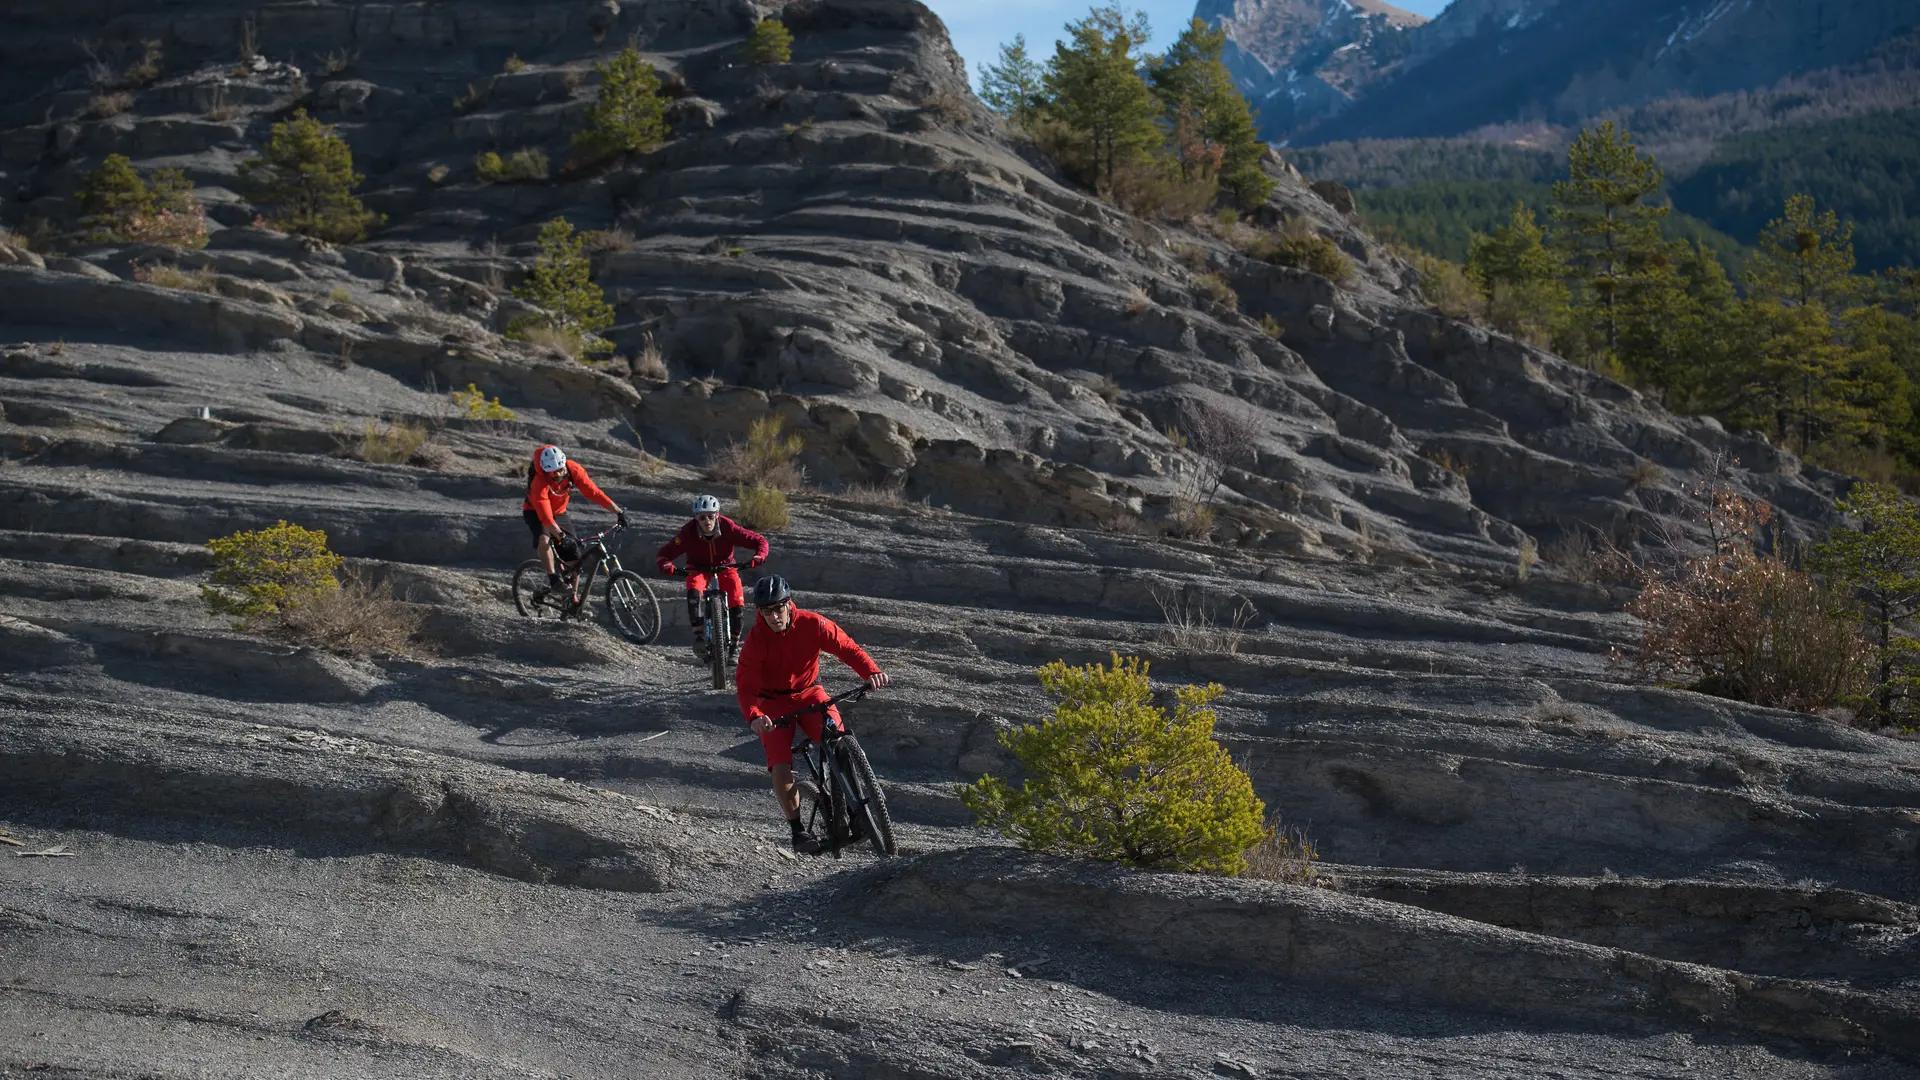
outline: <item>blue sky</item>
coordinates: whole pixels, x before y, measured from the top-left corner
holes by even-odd
[[[1052,54],[1052,43],[1062,35],[1064,24],[1087,14],[1094,0],[924,0],[947,26],[955,46],[967,65],[968,74],[977,87],[980,68],[995,61],[999,46],[1021,32],[1026,35],[1030,54],[1040,63]],[[1165,48],[1191,18],[1195,7],[1193,0],[1136,0],[1128,5],[1148,13],[1157,38],[1151,48],[1155,51]],[[1449,0],[1401,0],[1395,5],[1430,17],[1444,8]]]

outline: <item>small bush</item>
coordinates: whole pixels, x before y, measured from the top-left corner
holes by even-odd
[[[327,299],[329,303],[338,304],[352,303],[353,297],[352,291],[344,286],[334,286],[327,292]]]
[[[756,485],[748,486],[743,484],[736,487],[738,514],[741,521],[749,527],[764,532],[779,532],[791,525],[786,492],[777,488]]]
[[[336,243],[352,243],[361,240],[385,218],[365,208],[351,192],[364,178],[353,169],[351,149],[334,131],[299,108],[290,119],[273,125],[263,153],[240,164],[239,176],[249,198],[270,207],[269,222],[277,229]]]
[[[633,376],[659,382],[664,382],[670,380],[670,373],[662,354],[651,333],[644,337],[640,352],[632,359],[631,368]]]
[[[1233,656],[1237,655],[1249,626],[1257,613],[1251,602],[1242,597],[1222,616],[1213,601],[1204,597],[1188,596],[1179,589],[1154,587],[1151,592],[1162,612],[1165,625],[1161,637],[1168,646],[1182,653]]]
[[[189,274],[171,266],[156,265],[152,266],[139,266],[134,269],[133,276],[135,281],[160,287],[213,294],[218,290],[218,276],[209,265]]]
[[[623,155],[648,153],[657,148],[667,137],[668,129],[665,118],[665,100],[661,95],[661,84],[652,67],[643,60],[635,49],[628,47],[609,62],[596,64],[594,69],[600,77],[599,97],[588,115],[589,128],[574,135],[573,146],[583,163],[597,163]]]
[[[511,421],[516,419],[516,413],[500,404],[497,397],[489,399],[477,389],[476,384],[470,383],[464,391],[457,390],[450,393],[453,403],[465,419],[485,421]]]
[[[207,541],[212,563],[212,586],[202,586],[202,598],[212,612],[240,616],[246,626],[283,615],[288,608],[321,593],[339,589],[335,574],[344,564],[343,558],[327,550],[325,532],[307,529],[282,521],[266,529],[239,532]]]
[[[1146,312],[1151,304],[1151,298],[1144,288],[1135,285],[1130,292],[1124,309],[1128,315],[1137,316]]]
[[[1463,479],[1470,477],[1472,469],[1470,464],[1454,455],[1450,449],[1436,446],[1427,448],[1422,451],[1423,458],[1450,473]]]
[[[430,434],[423,426],[402,421],[391,423],[368,421],[364,426],[351,455],[363,462],[383,464],[405,464],[419,454],[430,438]]]
[[[86,176],[76,194],[84,214],[80,225],[89,242],[138,242],[197,248],[206,245],[207,229],[204,207],[192,196],[193,186],[180,169],[159,169],[143,180],[124,155],[110,154]]]
[[[503,70],[510,74],[518,74],[526,69],[527,63],[515,54],[511,54],[503,64]]]
[[[546,180],[550,173],[550,163],[546,153],[536,148],[524,148],[503,159],[498,153],[490,151],[478,155],[475,160],[476,171],[482,179],[491,182],[524,182]]]
[[[712,456],[707,469],[709,476],[716,480],[786,492],[800,490],[806,483],[805,471],[795,461],[804,445],[804,438],[797,433],[786,433],[784,418],[776,414],[752,421],[745,442],[734,441]]]
[[[97,119],[108,119],[125,113],[131,108],[134,100],[131,93],[122,91],[96,95],[90,100],[88,114]]]
[[[1254,794],[1250,779],[1214,738],[1215,714],[1209,706],[1223,691],[1218,685],[1177,687],[1173,715],[1154,703],[1145,663],[1113,654],[1111,667],[1095,664],[1075,668],[1058,661],[1038,671],[1040,682],[1059,701],[1052,719],[1002,734],[1001,743],[1020,761],[1028,777],[1018,789],[992,774],[960,789],[961,800],[981,822],[1029,850],[1123,862],[1138,866],[1238,876],[1248,867],[1243,853],[1263,837],[1263,804]]]
[[[1215,510],[1205,502],[1191,496],[1181,495],[1174,498],[1168,523],[1169,534],[1177,538],[1198,541],[1210,540],[1216,519]]]
[[[487,86],[482,87],[469,83],[464,93],[454,99],[453,106],[457,112],[466,113],[476,109],[485,99],[491,88],[491,82]]]
[[[1270,338],[1276,340],[1283,338],[1285,331],[1284,325],[1279,322],[1271,313],[1262,315],[1259,325],[1261,330]]]
[[[1341,884],[1336,876],[1323,870],[1317,865],[1320,859],[1318,848],[1302,829],[1275,821],[1267,825],[1264,836],[1244,853],[1247,866],[1244,877],[1288,884],[1339,890]]]
[[[163,50],[161,40],[149,40],[144,43],[143,53],[140,58],[129,65],[119,80],[119,86],[130,88],[140,88],[148,86],[159,80],[162,73]]]
[[[1665,482],[1667,478],[1666,470],[1657,464],[1645,459],[1636,459],[1632,464],[1623,469],[1621,475],[1626,484],[1628,491],[1636,491],[1645,488],[1656,487]]]
[[[390,586],[370,586],[355,576],[337,588],[315,591],[286,609],[274,636],[348,655],[408,654],[422,651],[415,641],[423,618],[415,609],[394,599]]]
[[[1196,290],[1214,302],[1232,308],[1238,309],[1239,299],[1237,293],[1223,275],[1217,272],[1211,272],[1196,278]]]
[[[749,62],[756,65],[762,65],[791,62],[793,35],[780,19],[762,19],[750,32],[743,50]]]
[[[1346,283],[1354,272],[1352,262],[1335,242],[1321,234],[1294,227],[1270,233],[1257,234],[1248,241],[1244,249],[1249,256],[1277,265],[1306,270],[1320,275],[1338,283]]]
[[[631,249],[636,241],[633,234],[627,230],[618,228],[610,230],[590,230],[582,234],[583,249],[594,254],[623,252]]]
[[[1480,292],[1473,284],[1463,266],[1414,248],[1395,245],[1392,250],[1413,268],[1417,276],[1416,287],[1421,296],[1443,316],[1460,320],[1479,321],[1485,317],[1485,302]]]
[[[1531,536],[1522,536],[1516,555],[1516,579],[1523,582],[1527,580],[1533,568],[1539,561],[1539,548],[1537,543]]]
[[[905,498],[902,486],[898,484],[850,484],[839,493],[840,498],[860,504],[890,507],[899,507],[905,505]]]
[[[1717,483],[1694,492],[1707,502],[1706,521],[1712,547],[1705,553],[1670,566],[1642,571],[1642,590],[1626,609],[1645,623],[1632,664],[1636,675],[1647,680],[1681,680],[1703,692],[1769,706],[1808,711],[1858,701],[1869,685],[1873,651],[1837,598],[1811,576],[1794,568],[1779,554],[1759,551],[1758,540],[1772,510]]]

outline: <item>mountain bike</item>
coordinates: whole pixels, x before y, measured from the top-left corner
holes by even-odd
[[[736,643],[732,639],[727,596],[720,580],[719,571],[729,569],[737,570],[748,569],[745,563],[729,562],[723,564],[700,566],[690,564],[684,569],[687,575],[703,574],[707,578],[701,597],[700,606],[707,630],[707,646],[713,689],[724,690],[727,686],[727,661]]]
[[[775,721],[775,727],[793,727],[795,758],[805,762],[808,778],[796,779],[796,790],[810,807],[805,830],[837,859],[841,848],[865,838],[879,858],[897,853],[890,817],[882,789],[858,740],[842,726],[823,721],[822,740],[815,744],[796,723],[798,717],[813,712],[825,713],[832,706],[860,700],[871,691],[865,684]],[[827,832],[823,841],[817,827]]]
[[[515,605],[521,615],[536,619],[575,619],[584,616],[596,577],[603,567],[607,572],[603,594],[608,617],[615,630],[628,641],[639,646],[653,642],[661,628],[661,616],[657,599],[640,576],[623,568],[617,555],[607,547],[607,538],[623,528],[617,524],[600,533],[577,538],[580,556],[570,561],[555,559],[564,588],[557,592],[550,588],[543,562],[536,558],[520,563],[513,576],[512,589]]]

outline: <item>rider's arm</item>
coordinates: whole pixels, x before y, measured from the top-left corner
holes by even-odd
[[[545,484],[534,484],[530,488],[526,501],[527,506],[532,509],[548,535],[558,537],[560,532]]]
[[[744,717],[750,725],[757,717],[765,715],[760,694],[763,688],[761,676],[765,634],[748,633],[742,648],[735,674],[736,696]]]
[[[728,519],[730,534],[729,538],[735,546],[751,546],[754,552],[753,558],[764,561],[768,557],[771,545],[765,536]]]
[[[662,574],[671,575],[675,572],[674,560],[684,552],[686,532],[684,528],[656,552],[656,563]]]
[[[567,464],[568,471],[575,486],[592,501],[610,512],[619,513],[618,505],[599,488],[589,477],[584,467],[570,460]]]
[[[881,672],[878,664],[856,643],[830,619],[822,617],[818,619],[819,648],[839,659],[850,668],[863,680],[867,680]]]

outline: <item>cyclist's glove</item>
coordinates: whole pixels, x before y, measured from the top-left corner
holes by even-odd
[[[680,572],[678,565],[669,564],[664,569],[665,576],[677,576]]]
[[[748,568],[757,568],[764,564],[765,558],[761,556],[753,556],[748,563]]]
[[[623,510],[616,512],[616,523],[619,528],[626,528],[629,524],[628,519]]]

